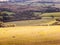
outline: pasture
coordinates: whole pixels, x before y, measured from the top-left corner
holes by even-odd
[[[52,25],[52,22],[55,22],[54,18],[53,20],[51,19],[40,19],[38,20],[31,20],[19,21],[8,22],[5,24],[16,24],[16,26],[40,26],[42,23],[42,25],[45,24],[47,25],[51,23]]]

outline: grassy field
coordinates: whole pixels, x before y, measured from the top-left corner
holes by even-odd
[[[41,14],[40,12],[36,12],[33,14],[38,15],[44,17],[51,17],[53,15],[55,17],[60,17],[60,12],[56,12],[46,13]]]
[[[21,27],[16,27],[4,28],[0,28],[0,45],[60,45],[60,26],[19,26]]]
[[[54,20],[50,19],[40,19],[38,20],[31,20],[19,21],[8,22],[5,24],[16,24],[16,26],[37,26],[44,25],[45,24],[46,25],[51,24],[56,21],[53,19]]]
[[[60,12],[54,12],[52,13],[46,13],[42,14],[42,17],[51,17],[53,15],[55,17],[60,17]]]
[[[9,15],[15,14],[16,13],[5,11],[3,11],[2,14],[5,13]]]

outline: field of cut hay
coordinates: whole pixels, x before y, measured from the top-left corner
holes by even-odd
[[[0,45],[60,45],[60,26],[19,26],[21,27],[16,27],[4,28],[0,28]]]

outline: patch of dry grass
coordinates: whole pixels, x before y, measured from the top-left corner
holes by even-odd
[[[60,26],[19,26],[21,27],[16,27],[4,28],[0,28],[0,45],[60,45]]]
[[[37,20],[32,20],[20,21],[8,22],[5,24],[16,24],[16,26],[38,26],[42,24],[51,24],[48,22],[54,22],[56,20],[52,19],[41,19]]]

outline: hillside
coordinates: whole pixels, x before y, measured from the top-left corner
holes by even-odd
[[[32,26],[32,25],[39,25],[40,26],[40,24],[42,24],[43,23],[44,26],[46,24],[49,23],[50,24],[51,21],[53,21],[53,24],[56,21],[57,18],[59,18],[60,19],[60,8],[59,7],[56,7],[54,5],[49,5],[49,6],[42,4],[38,6],[37,5],[34,6],[34,5],[22,5],[21,3],[9,3],[7,4],[7,3],[4,3],[4,4],[3,3],[0,5],[0,10],[1,10],[1,12],[4,12],[8,14],[3,14],[3,19],[4,19],[4,22],[7,22],[8,24],[17,24],[17,27],[19,25],[20,26],[21,25],[21,26],[31,25]],[[11,14],[11,13],[14,13],[14,14]],[[7,17],[5,15],[7,15]],[[43,6],[42,5],[43,5]],[[48,19],[48,20],[47,19]],[[7,20],[7,21],[6,21]],[[10,22],[10,23],[9,22]]]

